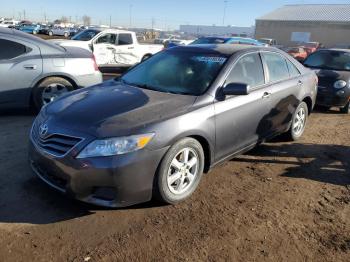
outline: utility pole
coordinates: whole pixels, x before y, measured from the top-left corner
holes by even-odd
[[[129,6],[129,28],[133,27],[132,26],[132,9],[133,5],[131,3]]]
[[[109,26],[112,27],[112,16],[110,14],[109,21]]]
[[[23,18],[25,21],[26,17],[26,12],[24,8],[23,13]]]
[[[154,32],[155,20],[153,16],[152,18],[152,30],[151,28],[152,39],[155,38]]]
[[[223,21],[223,26],[225,26],[226,12],[228,0],[224,0],[224,6]]]

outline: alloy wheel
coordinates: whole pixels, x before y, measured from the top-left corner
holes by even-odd
[[[193,149],[189,148],[185,148],[178,152],[171,162],[170,166],[168,170],[167,183],[169,189],[173,194],[178,195],[182,194],[186,191],[190,189],[195,180],[199,170],[199,158],[197,154]]]
[[[293,131],[295,135],[299,136],[303,131],[305,126],[306,118],[306,114],[305,109],[301,107],[296,113],[293,123]]]
[[[43,89],[42,96],[42,104],[44,105],[49,103],[53,101],[60,96],[68,92],[69,92],[68,88],[62,84],[54,83],[47,86]]]

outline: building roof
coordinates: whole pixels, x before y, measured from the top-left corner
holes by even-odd
[[[303,5],[286,5],[271,12],[257,19],[257,20],[278,21],[305,21],[340,22],[350,22],[350,4],[307,4]]]

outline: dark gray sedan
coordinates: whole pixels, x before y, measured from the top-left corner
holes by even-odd
[[[34,123],[30,137],[30,163],[36,174],[49,185],[58,190],[86,202],[111,207],[120,207],[147,201],[154,196],[167,203],[175,204],[189,197],[196,189],[204,172],[221,162],[243,152],[276,135],[286,133],[292,141],[299,139],[303,134],[308,117],[314,105],[317,89],[317,78],[315,74],[281,51],[272,48],[226,45],[202,45],[171,48],[157,54],[133,68],[120,78],[61,97],[43,108]]]
[[[63,48],[50,43],[39,38],[13,29],[0,28],[0,108],[19,107],[27,107],[32,105],[39,109],[44,105],[54,100],[61,95],[65,93],[79,88],[101,83],[102,77],[91,52],[78,48]]]

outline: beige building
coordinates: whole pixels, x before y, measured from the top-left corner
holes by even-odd
[[[350,47],[350,5],[338,4],[324,4],[322,5],[286,5],[268,14],[256,19],[256,25],[255,38],[269,38],[276,39],[278,44],[285,46],[292,46],[304,42],[320,42],[326,47],[341,47],[346,48]]]

